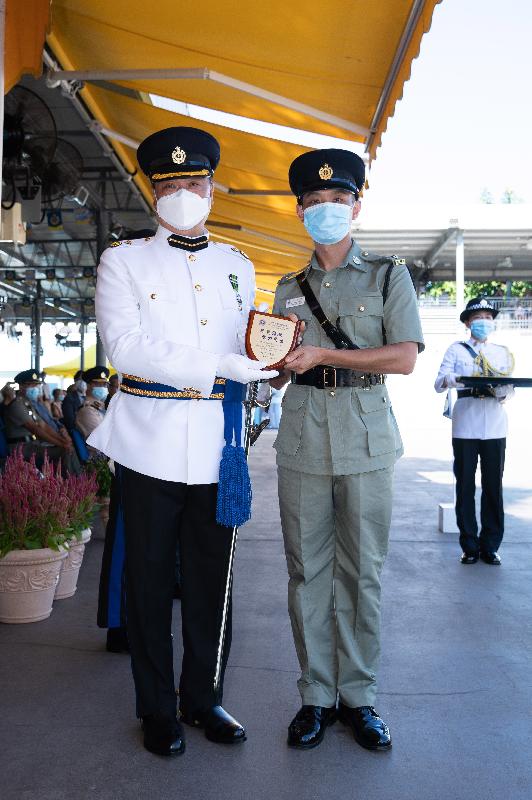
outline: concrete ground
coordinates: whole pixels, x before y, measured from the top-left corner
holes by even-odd
[[[531,782],[532,680],[528,658],[532,643],[532,498],[529,459],[532,425],[529,414],[531,390],[522,390],[509,407],[511,421],[506,478],[506,535],[501,551],[502,567],[460,566],[457,537],[437,530],[437,504],[452,501],[450,423],[441,416],[444,398],[431,391],[435,371],[448,341],[435,336],[430,340],[413,376],[390,379],[390,389],[405,442],[405,456],[397,465],[390,552],[383,574],[383,648],[377,708],[391,727],[394,745],[390,753],[364,752],[339,723],[329,730],[322,746],[307,753],[286,748],[286,727],[300,704],[295,683],[298,671],[286,609],[286,572],[279,524],[272,443],[276,433],[266,430],[251,454],[255,496],[253,520],[240,531],[235,577],[234,639],[226,681],[225,706],[248,727],[248,742],[233,749],[207,742],[200,731],[187,729],[187,751],[182,758],[165,760],[145,752],[134,712],[133,687],[128,657],[105,652],[105,635],[95,624],[98,576],[103,541],[97,537],[88,545],[76,596],[56,602],[50,619],[33,625],[0,626],[0,797],[4,800],[150,800],[230,798],[237,800],[376,798],[384,800],[504,800],[529,800]],[[522,357],[515,374],[528,375],[530,340],[522,337],[513,344]],[[179,663],[179,603],[175,605],[176,671]]]

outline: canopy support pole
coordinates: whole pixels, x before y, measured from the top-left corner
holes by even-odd
[[[464,241],[463,230],[458,229],[456,233],[456,304],[457,314],[459,315],[464,305]],[[459,326],[461,329],[461,322]]]
[[[39,375],[41,371],[41,335],[42,313],[41,305],[42,303],[42,291],[41,280],[36,280],[36,296],[34,300],[34,337],[33,341],[34,345],[34,367],[37,374]]]
[[[3,130],[4,126],[4,75],[5,53],[5,43],[4,39],[5,35],[5,26],[6,0],[0,0],[0,129]],[[2,180],[3,141],[3,136],[0,140],[0,190],[1,192]]]
[[[82,317],[80,328],[80,370],[83,371],[85,370],[85,321]]]
[[[107,244],[108,226],[108,214],[100,209],[97,209],[96,214],[97,242],[97,253],[98,261]],[[100,337],[99,331],[97,329],[95,365],[105,366],[106,362],[106,355],[103,343]]]

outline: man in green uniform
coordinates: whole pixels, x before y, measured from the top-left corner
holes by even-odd
[[[276,442],[281,517],[289,576],[289,610],[301,674],[298,685],[303,705],[289,726],[288,745],[308,749],[320,743],[327,727],[338,718],[350,727],[358,743],[371,750],[391,747],[390,731],[375,710],[376,672],[380,646],[380,574],[387,551],[392,503],[393,464],[402,453],[402,443],[384,381],[386,373],[410,374],[424,345],[413,284],[403,260],[375,255],[362,250],[351,238],[350,229],[360,210],[360,197],[365,180],[363,160],[349,151],[331,149],[308,152],[294,160],[289,173],[290,186],[297,199],[297,214],[313,240],[315,249],[309,264],[301,273],[286,276],[280,281],[275,294],[274,313],[285,316],[295,315],[305,323],[303,342],[286,360],[285,370],[271,382],[276,388],[291,380],[283,400],[281,424]]]

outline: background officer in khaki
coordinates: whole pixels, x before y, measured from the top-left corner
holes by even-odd
[[[363,252],[350,235],[351,224],[360,211],[360,195],[365,181],[363,161],[348,151],[332,149],[305,153],[292,163],[289,174],[290,186],[297,198],[297,214],[316,245],[310,263],[300,275],[288,275],[280,281],[275,295],[274,314],[294,315],[305,322],[303,342],[287,359],[285,371],[271,383],[277,387],[291,379],[285,395],[279,432],[276,442],[280,508],[289,577],[289,610],[301,672],[298,683],[303,705],[289,727],[288,745],[301,748],[315,747],[322,739],[326,728],[338,717],[351,728],[360,745],[374,750],[391,747],[390,731],[374,709],[380,630],[380,572],[387,552],[392,503],[393,464],[402,453],[401,439],[384,382],[385,373],[409,374],[424,346],[414,289],[404,261]],[[308,296],[298,281],[305,277],[327,319],[337,328],[336,347],[310,309]],[[358,349],[338,349],[346,341]]]

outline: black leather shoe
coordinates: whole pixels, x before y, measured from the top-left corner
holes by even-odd
[[[340,702],[338,709],[338,717],[341,722],[350,727],[353,733],[355,740],[363,747],[370,750],[385,750],[390,748],[392,743],[390,733],[388,727],[379,716],[373,707],[367,706],[352,708],[346,706]]]
[[[463,552],[460,561],[461,564],[465,564],[467,565],[477,563],[479,558],[478,554],[470,554]]]
[[[185,710],[181,711],[181,720],[190,726],[203,728],[207,739],[215,743],[234,744],[242,742],[246,740],[246,732],[243,726],[219,705],[217,705],[206,711],[191,713]]]
[[[287,742],[290,747],[302,749],[310,749],[320,744],[324,737],[327,727],[333,724],[337,720],[336,707],[324,707],[309,705],[303,705],[289,725]]]
[[[144,734],[144,747],[149,751],[158,755],[165,756],[176,756],[182,754],[185,750],[185,742],[181,725],[176,717],[155,714],[142,717],[142,727]]]
[[[487,564],[492,565],[501,565],[501,559],[497,552],[481,552],[480,555],[481,560]]]
[[[125,627],[112,627],[107,630],[106,648],[108,652],[119,653],[128,653],[130,648],[127,636],[127,632]]]

